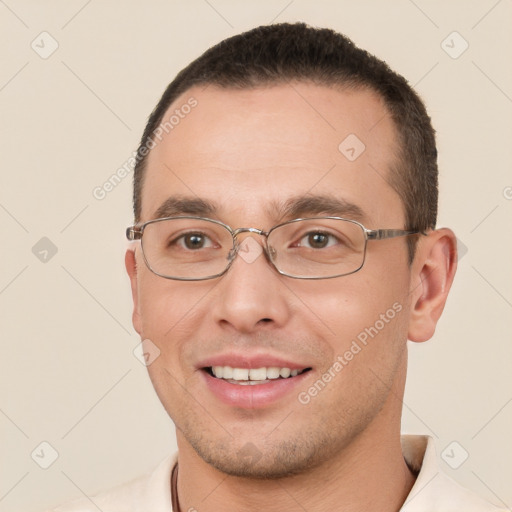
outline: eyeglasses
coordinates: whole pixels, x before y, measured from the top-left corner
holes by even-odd
[[[380,240],[418,234],[417,230],[387,229],[369,230],[357,221],[338,217],[299,218],[276,225],[267,232],[254,228],[241,228],[235,229],[217,220],[192,216],[180,216],[156,219],[126,228],[126,235],[129,241],[141,240],[142,253],[146,264],[153,273],[164,278],[185,281],[196,281],[216,278],[226,273],[238,254],[244,250],[237,238],[241,233],[253,233],[265,237],[265,244],[262,249],[267,259],[281,275],[299,279],[323,279],[339,277],[357,272],[362,268],[365,260],[367,241]]]

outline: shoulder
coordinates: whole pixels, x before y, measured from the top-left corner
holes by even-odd
[[[499,507],[488,502],[472,491],[463,487],[445,474],[441,473],[439,476],[438,488],[444,492],[444,498],[447,504],[452,505],[463,506],[466,512],[507,512],[504,508]]]
[[[410,468],[418,474],[416,481],[400,512],[487,512],[501,512],[505,510],[489,503],[473,492],[463,487],[443,472],[439,466],[433,439],[426,436],[402,436],[402,447],[404,456]]]
[[[98,512],[98,510],[105,512],[144,512],[148,510],[155,512],[172,512],[171,501],[170,480],[172,469],[176,462],[176,455],[172,455],[163,460],[152,472],[110,489],[88,497],[79,498],[45,512]]]
[[[447,512],[506,512],[506,509],[498,507],[490,503],[468,489],[463,487],[444,473],[439,472],[429,482],[426,487],[413,489],[400,512],[422,512],[426,511]]]

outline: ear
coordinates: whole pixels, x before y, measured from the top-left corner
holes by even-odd
[[[135,329],[141,335],[141,318],[139,310],[138,291],[138,283],[137,266],[135,248],[130,248],[126,250],[125,259],[125,266],[130,280],[133,304],[132,322]]]
[[[419,240],[414,260],[412,264],[411,294],[412,298],[408,337],[411,341],[420,342],[426,341],[433,336],[438,321],[444,308],[453,280],[457,265],[457,240],[451,229],[443,228],[431,232]]]

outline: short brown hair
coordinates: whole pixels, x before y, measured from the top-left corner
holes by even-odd
[[[183,93],[194,86],[211,84],[228,89],[248,89],[296,81],[304,81],[322,85],[350,88],[366,88],[376,92],[383,100],[395,125],[398,134],[399,150],[394,164],[389,172],[389,183],[402,198],[407,228],[423,231],[436,226],[438,195],[438,175],[435,133],[423,102],[403,77],[391,70],[386,63],[358,47],[347,37],[330,29],[310,27],[303,23],[284,23],[259,27],[224,40],[211,48],[181,71],[168,86],[149,118],[138,149],[134,171],[133,201],[135,221],[139,223],[141,214],[141,194],[148,151],[147,147],[170,105]],[[416,237],[409,237],[409,252],[412,261]]]

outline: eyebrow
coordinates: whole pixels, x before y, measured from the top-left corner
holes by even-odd
[[[170,196],[160,205],[154,213],[152,219],[184,215],[194,215],[207,217],[212,215],[220,209],[217,204],[197,197],[175,196]]]
[[[307,194],[290,198],[283,203],[274,202],[271,206],[272,210],[280,216],[281,220],[298,218],[306,216],[317,215],[322,215],[342,217],[346,217],[355,220],[363,220],[365,217],[364,211],[359,206],[344,199],[329,195],[319,195]]]
[[[318,195],[308,194],[295,196],[284,201],[273,201],[264,209],[270,216],[280,221],[315,215],[321,215],[345,217],[355,220],[365,220],[365,213],[359,206],[344,199],[329,195]],[[185,215],[208,217],[218,217],[222,208],[215,202],[197,197],[179,196],[170,196],[157,208],[152,217],[154,219]]]

